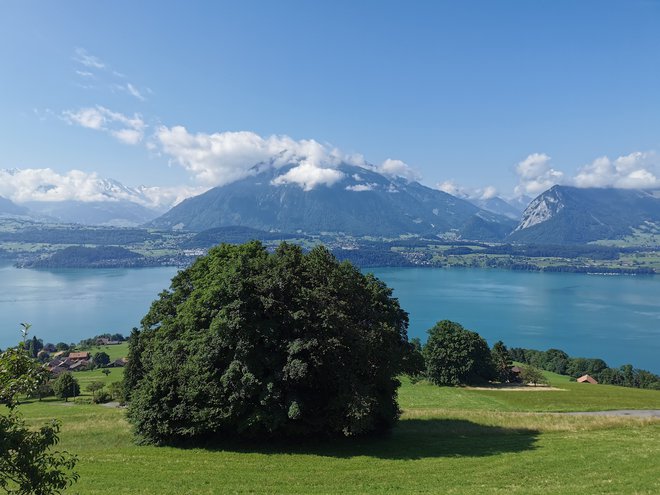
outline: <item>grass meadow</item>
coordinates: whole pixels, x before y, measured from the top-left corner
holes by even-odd
[[[229,443],[196,449],[136,446],[122,409],[49,400],[24,404],[19,409],[34,425],[54,417],[63,421],[60,447],[78,455],[80,480],[67,493],[92,494],[323,494],[327,493],[530,494],[619,494],[660,494],[660,419],[565,415],[558,412],[623,408],[660,409],[660,391],[577,384],[557,375],[548,374],[553,386],[562,390],[524,391],[480,390],[434,386],[424,382],[413,384],[404,379],[398,398],[404,413],[398,425],[387,437],[351,439],[303,443]],[[76,373],[81,383],[97,371]]]

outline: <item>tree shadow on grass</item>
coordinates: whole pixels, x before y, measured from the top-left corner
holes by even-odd
[[[252,441],[222,440],[204,446],[205,450],[269,454],[294,454],[315,455],[324,457],[347,458],[363,456],[392,460],[410,460],[440,457],[479,457],[533,450],[539,433],[537,430],[507,428],[483,425],[461,419],[407,419],[399,422],[391,433],[381,436],[350,438],[277,441]]]

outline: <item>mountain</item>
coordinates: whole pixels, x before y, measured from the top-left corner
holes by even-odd
[[[7,215],[11,216],[15,215],[22,216],[28,215],[29,212],[27,208],[22,207],[5,198],[0,196],[0,215]]]
[[[67,200],[69,201],[31,201],[24,204],[32,211],[64,223],[75,223],[87,225],[100,225],[126,227],[141,225],[157,217],[159,213],[134,202],[126,200],[93,201],[89,202]]]
[[[522,221],[507,239],[514,242],[546,244],[558,244],[585,243],[598,240],[616,239],[642,231],[650,233],[660,233],[660,198],[651,191],[627,189],[579,188],[565,186],[554,186],[534,199],[523,213]]]
[[[511,203],[499,197],[492,197],[494,198],[482,199],[471,199],[471,202],[482,209],[496,214],[505,216],[514,220],[519,221],[525,208],[520,206],[519,203]]]
[[[268,231],[316,233],[327,232],[341,232],[352,235],[397,236],[404,234],[425,234],[429,235],[449,233],[465,237],[475,222],[479,224],[479,230],[501,238],[500,231],[510,232],[516,224],[507,218],[482,210],[469,202],[414,182],[384,176],[371,169],[344,164],[337,167],[344,177],[330,186],[322,185],[308,191],[295,184],[274,185],[273,181],[287,173],[293,166],[255,171],[254,175],[227,185],[214,188],[201,195],[186,200],[147,225],[158,228],[199,231],[228,226],[242,226]]]

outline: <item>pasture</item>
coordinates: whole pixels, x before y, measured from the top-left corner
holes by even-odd
[[[659,494],[660,419],[646,418],[571,416],[558,413],[564,411],[630,408],[660,409],[660,392],[599,385],[579,385],[557,375],[547,374],[557,391],[510,391],[439,387],[423,382],[413,384],[404,378],[398,397],[404,413],[398,425],[387,437],[262,444],[227,442],[194,449],[136,446],[122,409],[49,400],[24,404],[19,409],[35,425],[55,416],[63,421],[60,447],[78,455],[80,481],[66,493],[167,494],[281,493],[288,494],[357,493],[435,493],[458,494],[483,493],[522,494],[628,493]],[[88,381],[82,372],[75,375],[81,382]]]

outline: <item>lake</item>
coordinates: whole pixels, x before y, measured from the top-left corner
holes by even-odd
[[[660,374],[660,276],[593,276],[580,274],[521,272],[497,270],[409,268],[383,268],[371,270],[391,287],[410,317],[409,336],[425,339],[426,330],[439,320],[451,319],[481,334],[491,345],[500,338],[507,346],[542,349],[559,348],[574,356],[601,357],[612,367],[628,363]],[[132,327],[136,326],[160,291],[169,286],[169,281],[176,272],[176,268],[30,270],[4,265],[0,267],[0,348],[15,344],[20,336],[20,321],[33,324],[31,334],[52,342],[77,342],[83,338],[106,332],[129,334]]]

